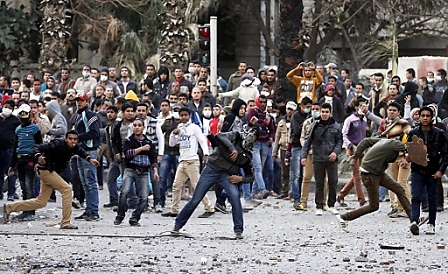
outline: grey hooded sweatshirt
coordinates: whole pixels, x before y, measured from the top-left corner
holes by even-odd
[[[65,135],[68,129],[67,128],[67,122],[63,115],[62,115],[60,106],[57,100],[54,100],[47,103],[46,108],[48,110],[49,114],[49,118],[51,122],[51,128],[47,134],[50,135],[55,138],[65,137]]]

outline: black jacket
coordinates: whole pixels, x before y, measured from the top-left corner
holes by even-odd
[[[301,145],[300,141],[303,124],[305,120],[309,117],[308,114],[302,113],[302,111],[299,107],[299,110],[294,113],[291,118],[291,133],[290,140],[292,147],[301,147]]]
[[[74,148],[69,148],[67,144],[63,138],[57,138],[59,139],[54,139],[48,143],[33,146],[32,151],[33,155],[37,158],[41,154],[45,159],[46,165],[39,165],[39,168],[57,172],[58,174],[62,173],[65,169],[69,160],[70,160],[72,156],[77,155],[89,161],[90,157],[85,150],[81,148],[81,146],[77,144]]]
[[[220,132],[214,137],[218,139],[218,145],[210,155],[208,158],[207,164],[213,169],[218,172],[223,172],[228,173],[232,175],[240,175],[240,168],[242,168],[244,172],[243,183],[250,183],[254,180],[252,162],[252,153],[242,149],[242,140],[240,136],[239,132],[230,131],[232,132]],[[233,150],[238,150],[238,158],[234,161],[230,160],[230,155]]]
[[[141,168],[158,167],[157,160],[157,153],[155,147],[150,139],[145,135],[143,135],[143,139],[139,140],[135,138],[134,133],[132,135],[125,139],[123,146],[123,152],[125,156],[125,166],[128,168]],[[150,145],[150,151],[142,151],[137,154],[134,153],[135,149],[146,145],[146,144]],[[141,156],[145,157],[145,161],[137,164],[133,160]]]
[[[428,174],[433,175],[435,172],[440,171],[444,174],[448,164],[448,141],[443,131],[433,126],[431,128],[426,138],[420,126],[411,130],[408,134],[408,142],[412,141],[412,137],[416,136],[422,139],[427,147],[427,151],[428,165],[425,167],[412,163],[411,167],[412,171],[416,171],[424,174]]]
[[[302,150],[302,159],[307,158],[309,150],[312,146],[313,154],[313,162],[329,162],[328,158],[331,153],[334,152],[339,155],[342,149],[343,139],[340,127],[336,124],[334,119],[331,117],[326,123],[320,119],[312,123],[306,135],[305,139],[305,143]]]

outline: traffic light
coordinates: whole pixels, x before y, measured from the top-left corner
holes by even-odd
[[[210,64],[210,25],[206,24],[208,25],[203,25],[199,27],[199,46],[198,55],[199,63],[203,66],[209,66]]]

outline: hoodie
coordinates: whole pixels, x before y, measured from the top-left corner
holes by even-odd
[[[64,116],[62,115],[60,106],[57,100],[53,100],[48,103],[47,102],[46,108],[49,114],[49,118],[51,122],[51,127],[47,134],[52,136],[56,138],[65,137],[65,135],[67,131],[67,122]]]
[[[162,98],[166,98],[169,92],[168,86],[170,85],[169,70],[167,67],[163,66],[162,65],[159,69],[158,74],[159,75],[154,82],[154,84],[153,89],[155,93],[159,94]],[[162,81],[160,77],[161,74],[166,74],[167,76],[165,81]]]
[[[235,131],[240,132],[242,129],[243,123],[240,117],[239,116],[239,111],[241,107],[241,106],[245,105],[247,107],[246,102],[239,98],[237,98],[234,102],[232,106],[231,112],[224,118],[223,124],[221,130],[221,132],[226,132]]]

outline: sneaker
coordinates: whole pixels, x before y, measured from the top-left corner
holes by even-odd
[[[235,231],[235,238],[238,239],[243,239],[244,238],[242,234],[242,231]]]
[[[438,207],[437,205],[437,212],[443,212],[444,210],[444,209],[443,205],[439,205]]]
[[[249,211],[254,209],[254,204],[253,206],[252,201],[249,201],[245,200],[243,206],[242,205],[243,211]]]
[[[80,209],[85,209],[86,207],[85,202],[81,202],[83,203],[80,203]]]
[[[64,229],[71,230],[78,229],[78,226],[77,226],[73,224],[67,224],[69,225],[61,226],[60,229]]]
[[[416,223],[415,221],[411,223],[410,230],[413,235],[419,235],[419,227],[417,223],[417,221]]]
[[[157,204],[154,209],[155,213],[159,213],[163,212],[162,206],[159,204]]]
[[[166,217],[177,217],[178,215],[177,213],[167,212],[163,213],[162,212],[161,216]]]
[[[426,217],[420,217],[419,219],[418,226],[420,226],[424,224],[429,220],[429,216],[424,216]]]
[[[299,201],[294,201],[293,206],[295,210],[299,210],[299,208],[301,204]]]
[[[14,201],[14,196],[8,196],[7,199],[7,201]]]
[[[103,205],[104,208],[111,208],[118,205],[116,204],[118,203],[114,203],[110,202],[108,203]]]
[[[387,215],[391,218],[408,218],[407,214],[403,211],[397,212],[399,211],[395,212],[394,214]]]
[[[301,203],[298,207],[298,209],[296,210],[307,211],[307,205],[303,203]]]
[[[257,199],[252,199],[250,203],[254,206],[252,207],[256,207],[262,204],[262,201],[256,200]]]
[[[77,200],[76,198],[72,200],[72,207],[76,208],[74,209],[79,209],[81,208],[81,204],[78,199]]]
[[[328,211],[332,214],[335,215],[336,215],[340,214],[337,209],[333,207],[329,207]]]
[[[427,229],[425,233],[427,235],[434,235],[435,233],[435,229],[434,225],[430,224],[428,224]]]
[[[395,208],[391,208],[393,209],[387,214],[389,216],[398,212],[399,211]]]
[[[73,218],[76,220],[85,220],[87,216],[87,213],[85,212],[81,214],[81,215]]]
[[[92,213],[87,216],[86,216],[85,220],[88,221],[99,221],[99,217],[98,213],[94,213],[96,212]]]
[[[429,212],[429,206],[427,205],[423,206],[422,207],[422,212]]]
[[[208,218],[215,214],[215,212],[204,212],[204,213],[198,216],[198,218]]]
[[[114,225],[120,225],[122,222],[124,218],[125,217],[120,216],[116,216],[114,221]]]
[[[35,220],[35,216],[32,214],[26,213],[28,214],[24,214],[24,216],[18,220],[21,221],[26,222],[33,221]]]
[[[341,215],[336,215],[336,218],[339,224],[339,225],[343,231],[347,233],[349,232],[348,229],[348,222],[341,217]]]
[[[172,231],[175,232],[179,232],[180,230],[180,228],[176,226],[174,226]]]
[[[338,195],[337,197],[337,201],[341,207],[347,207],[348,205],[344,202],[344,198],[343,198]]]
[[[136,219],[131,218],[130,220],[129,218],[129,224],[132,226],[140,226],[139,221]]]
[[[98,190],[103,190],[103,185],[99,185],[98,188]]]
[[[261,193],[262,197],[262,199],[267,199],[271,194],[271,192],[267,190],[263,190]]]
[[[218,211],[224,214],[228,214],[230,212],[228,211],[227,211],[226,207],[223,205],[216,203],[215,203],[214,207],[215,211]]]
[[[328,211],[328,207],[326,206],[324,206],[323,209],[323,211]]]
[[[323,214],[323,209],[317,209],[315,213],[316,216],[322,216]]]
[[[272,191],[270,191],[270,196],[277,197],[278,195],[276,192]]]

